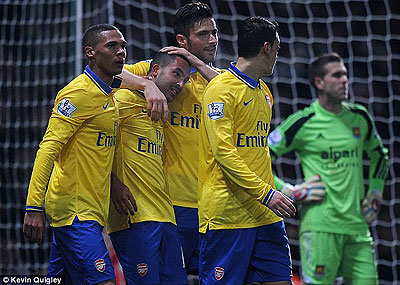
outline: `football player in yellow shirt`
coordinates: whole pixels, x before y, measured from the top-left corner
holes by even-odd
[[[221,72],[210,64],[215,60],[218,42],[217,29],[210,7],[206,4],[197,2],[187,4],[177,10],[174,19],[174,30],[179,47],[164,47],[161,51],[185,56],[190,62],[192,67],[189,81],[184,86],[181,93],[174,101],[169,103],[170,116],[164,127],[165,137],[163,155],[166,186],[174,206],[175,216],[182,245],[186,269],[189,274],[198,275],[199,234],[198,229],[199,224],[198,217],[198,201],[197,197],[198,189],[198,151],[201,115],[201,103],[204,90],[210,80]],[[124,78],[123,83],[127,82],[131,86],[135,86],[136,78],[129,78],[125,72],[130,72],[138,75],[145,76],[149,70],[150,61],[143,61],[133,65],[125,65],[123,74]],[[130,203],[120,195],[115,202],[121,211],[128,212]]]
[[[79,75],[58,93],[45,135],[39,146],[28,190],[23,232],[31,241],[41,243],[45,224],[44,211],[54,233],[54,242],[50,253],[60,255],[69,276],[73,284],[93,284],[103,282],[103,284],[113,284],[115,280],[114,270],[102,236],[102,230],[108,216],[110,197],[110,179],[119,119],[118,108],[115,103],[113,87],[118,88],[122,80],[113,76],[121,73],[126,58],[126,42],[122,34],[116,27],[106,24],[100,24],[88,28],[83,37],[84,51],[89,61],[83,74]],[[60,274],[51,269],[60,267],[50,263],[49,276]]]
[[[226,284],[244,284],[258,282],[265,284],[291,284],[292,265],[290,255],[289,243],[282,218],[294,216],[296,210],[290,199],[275,189],[267,140],[272,114],[273,99],[271,93],[260,77],[271,75],[275,65],[280,44],[277,24],[260,17],[250,17],[243,22],[238,31],[238,61],[232,64],[227,71],[211,80],[204,93],[199,156],[199,200],[200,240],[200,280],[202,284],[212,284],[219,282]]]
[[[165,181],[162,158],[164,135],[162,122],[153,122],[147,115],[147,103],[142,91],[131,91],[124,89],[116,92],[116,99],[120,114],[120,124],[116,142],[116,148],[113,171],[117,177],[113,177],[112,191],[118,191],[120,187],[128,187],[135,198],[139,211],[128,216],[123,213],[118,213],[119,207],[111,204],[107,228],[124,273],[127,284],[186,284],[187,280],[175,218],[174,212],[170,196],[165,186]],[[190,72],[190,65],[185,57],[160,52],[152,59],[148,76],[165,95],[169,103],[181,92],[185,83],[189,80]],[[141,69],[141,63],[132,66],[132,71],[140,73]]]
[[[197,2],[188,4],[177,10],[174,19],[174,30],[178,44],[184,50],[188,51],[201,61],[192,69],[190,79],[180,95],[169,105],[170,111],[170,119],[164,128],[165,138],[164,168],[166,176],[166,184],[174,207],[178,230],[181,240],[186,267],[188,274],[198,275],[199,246],[198,217],[198,176],[198,159],[201,112],[201,104],[204,90],[210,80],[217,75],[219,70],[215,69],[211,64],[215,59],[218,41],[217,28],[210,9],[207,4]]]

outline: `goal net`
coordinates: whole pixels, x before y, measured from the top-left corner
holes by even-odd
[[[0,222],[0,274],[46,274],[51,231],[46,231],[44,243],[41,247],[30,243],[23,237],[22,231],[26,194],[34,159],[38,145],[45,131],[55,95],[62,87],[83,70],[86,63],[81,51],[82,32],[91,25],[105,22],[116,25],[123,33],[128,42],[127,53],[127,62],[131,63],[150,58],[163,46],[176,45],[172,27],[172,18],[177,8],[191,1],[131,0],[35,0],[2,0],[0,4],[1,25],[0,30],[0,85],[1,89],[0,166],[1,179]],[[251,15],[264,16],[279,23],[280,29],[281,48],[273,76],[264,79],[270,87],[275,99],[273,127],[292,113],[310,104],[316,97],[315,91],[309,87],[306,71],[310,59],[321,53],[335,51],[342,56],[348,69],[351,101],[364,105],[372,114],[384,144],[390,151],[390,168],[378,221],[371,226],[376,252],[380,284],[397,284],[400,280],[400,190],[400,154],[400,2],[389,0],[372,1],[364,0],[343,1],[331,0],[246,0],[208,0],[203,2],[208,3],[213,10],[219,31],[219,47],[215,66],[225,69],[238,53],[236,45],[238,22]],[[302,177],[299,160],[291,154],[276,160],[275,167],[277,174],[292,183],[300,182]],[[290,239],[295,273],[299,273],[298,218],[285,221]]]

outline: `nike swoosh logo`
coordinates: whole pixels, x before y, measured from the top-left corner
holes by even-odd
[[[103,105],[103,109],[106,110],[109,104],[108,102],[104,107]]]
[[[246,102],[244,102],[244,106],[246,106],[252,101],[254,100],[252,99]]]

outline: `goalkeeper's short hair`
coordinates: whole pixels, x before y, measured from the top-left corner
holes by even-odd
[[[334,52],[330,53],[326,53],[320,55],[309,64],[308,71],[308,77],[310,81],[311,85],[315,87],[315,83],[314,82],[316,77],[320,77],[323,78],[327,73],[328,72],[325,67],[327,63],[334,62],[343,62],[343,61],[340,55]]]

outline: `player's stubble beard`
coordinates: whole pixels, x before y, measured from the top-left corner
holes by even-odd
[[[204,51],[204,47],[202,48],[203,52],[203,54],[201,54],[198,52],[194,51],[191,41],[188,38],[187,43],[188,51],[204,62],[205,64],[209,64],[214,61],[216,56],[217,48],[218,45],[215,46],[215,51],[213,51],[213,54],[207,57],[204,56],[204,52],[205,53],[208,51]]]

